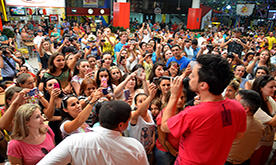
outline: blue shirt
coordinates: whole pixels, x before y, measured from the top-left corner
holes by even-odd
[[[198,53],[200,49],[198,46],[196,49],[193,49],[193,53],[194,55],[192,59],[192,61],[195,61]]]
[[[120,52],[123,46],[126,45],[127,45],[127,43],[123,44],[120,42],[119,43],[115,45],[114,50],[115,54],[116,52]]]
[[[177,62],[180,67],[180,69],[181,71],[187,67],[191,60],[184,56],[185,57],[183,57],[179,60],[177,60],[174,56],[172,57],[168,60],[168,61],[166,65],[168,68],[168,65],[172,62]]]
[[[156,58],[156,52],[153,52],[152,55],[152,59],[154,65],[157,59]]]

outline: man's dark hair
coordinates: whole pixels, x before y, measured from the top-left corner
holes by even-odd
[[[192,45],[198,45],[198,43],[197,39],[193,39],[192,41]]]
[[[101,126],[108,129],[112,130],[116,129],[121,122],[128,122],[126,121],[130,118],[131,112],[131,108],[128,104],[123,101],[110,101],[105,103],[104,103],[101,108],[99,114],[99,121]]]
[[[180,49],[182,48],[178,45],[173,45],[171,48],[171,49],[175,47],[178,47]]]
[[[261,104],[261,98],[259,94],[255,91],[251,90],[240,90],[239,92],[238,90],[238,95],[242,96],[241,97],[241,99],[240,103],[245,107],[249,107],[250,112],[253,114],[257,111]]]
[[[220,95],[234,77],[229,64],[226,59],[222,58],[221,55],[216,55],[209,54],[205,55],[200,55],[197,59],[197,61],[200,65],[201,66],[198,71],[199,78],[198,82],[206,82],[209,86],[209,92],[215,95]]]
[[[239,66],[241,66],[245,68],[246,67],[242,64],[238,64],[240,65],[236,65],[233,69],[235,71],[237,70],[235,69]]]

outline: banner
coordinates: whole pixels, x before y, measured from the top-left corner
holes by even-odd
[[[237,6],[236,11],[237,15],[244,16],[248,16],[252,15],[255,5],[256,4],[237,4]]]
[[[166,14],[162,14],[162,23],[165,23],[166,21]]]
[[[98,5],[98,0],[83,0],[83,6],[92,6],[97,7]]]
[[[212,23],[212,19],[211,21],[212,15],[212,11],[210,8],[210,10],[206,15],[202,17],[201,24],[201,29],[207,29],[209,25],[213,24]]]
[[[9,6],[16,6],[33,7],[65,7],[65,0],[6,0],[6,5]]]

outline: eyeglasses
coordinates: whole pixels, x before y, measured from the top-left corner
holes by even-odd
[[[77,97],[75,95],[71,94],[70,95],[66,95],[62,100],[62,101],[66,101],[71,97]]]

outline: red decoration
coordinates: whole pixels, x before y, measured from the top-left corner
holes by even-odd
[[[43,15],[47,15],[46,9],[43,9]]]

